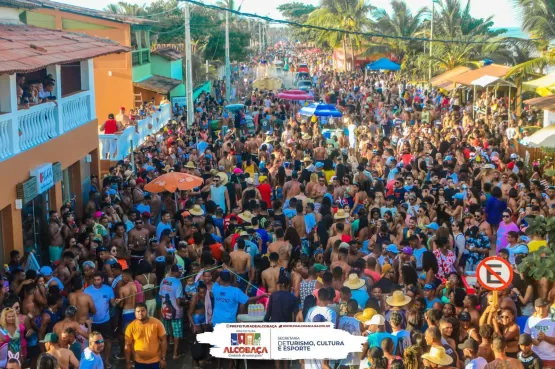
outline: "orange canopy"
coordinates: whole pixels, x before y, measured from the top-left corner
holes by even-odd
[[[202,178],[185,173],[177,172],[170,172],[156,178],[145,186],[145,190],[149,192],[156,193],[167,191],[172,193],[176,191],[176,189],[183,190],[191,190],[202,185],[204,183]]]

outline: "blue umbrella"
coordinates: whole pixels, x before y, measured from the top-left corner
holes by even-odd
[[[342,117],[342,113],[336,109],[335,105],[320,103],[313,103],[309,105],[300,109],[299,114],[309,116],[313,115],[319,117]]]
[[[245,108],[244,104],[232,104],[225,106],[225,110],[226,109],[229,111],[234,112]]]

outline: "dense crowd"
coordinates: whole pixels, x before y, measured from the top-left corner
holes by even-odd
[[[323,55],[306,55],[289,60],[292,71],[300,61],[309,61],[314,98],[336,105],[344,117],[333,119],[298,114],[298,104],[278,99],[274,92],[252,88],[254,71],[267,63],[244,65],[234,73],[233,94],[242,99],[245,109],[226,110],[225,83],[216,83],[211,94],[202,94],[195,103],[195,122],[188,128],[182,107],[174,107],[175,118],[158,135],[149,137],[131,159],[118,162],[104,178],[92,178],[92,191],[82,219],[77,219],[69,206],[48,214],[52,262],[36,270],[24,270],[29,253],[12,252],[8,268],[9,283],[0,294],[0,368],[109,368],[122,359],[128,368],[163,368],[189,351],[195,368],[233,366],[234,361],[211,360],[206,346],[196,342],[196,334],[212,330],[213,325],[248,319],[248,304],[264,304],[266,322],[331,322],[339,329],[368,338],[362,352],[354,352],[342,361],[303,360],[302,368],[350,368],[395,369],[448,368],[488,369],[507,368],[555,368],[555,288],[550,280],[535,281],[517,268],[523,258],[547,246],[545,230],[538,226],[532,234],[525,229],[538,219],[555,215],[555,189],[540,166],[526,167],[511,143],[523,137],[523,122],[508,110],[508,100],[491,92],[476,97],[478,109],[458,96],[414,86],[392,73],[334,72]],[[506,259],[515,268],[512,285],[495,296],[477,283],[469,283],[479,262],[492,254]],[[159,176],[174,171],[202,177],[203,185],[190,191],[148,193],[143,187]],[[117,131],[121,122],[110,116],[109,130]],[[286,368],[291,363],[275,361],[276,368]]]

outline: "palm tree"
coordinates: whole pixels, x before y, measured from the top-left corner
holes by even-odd
[[[372,26],[372,30],[379,33],[390,36],[405,37],[409,38],[421,36],[423,34],[422,25],[422,19],[424,15],[429,9],[423,8],[413,15],[405,2],[400,0],[391,0],[391,6],[393,11],[389,15],[385,9],[376,9],[371,13],[376,22]],[[409,50],[419,47],[420,43],[398,39],[389,39],[388,42],[391,47],[393,52],[397,55],[398,59],[402,62]]]
[[[133,16],[140,16],[147,15],[146,7],[144,4],[142,5],[133,4],[122,1],[117,2],[119,3],[113,4],[115,3],[109,4],[104,8],[105,13],[106,12],[120,15]]]
[[[342,29],[348,31],[362,32],[370,28],[372,22],[368,18],[369,13],[375,8],[366,2],[366,0],[321,0],[321,6],[310,14],[306,23],[312,25],[328,28]],[[326,44],[333,48],[338,47],[342,45],[345,57],[345,62],[347,65],[347,54],[346,47],[347,40],[349,40],[351,49],[352,70],[354,67],[354,46],[359,48],[363,45],[364,41],[362,36],[335,31],[325,30],[317,31],[317,43],[322,44]]]
[[[509,72],[506,77],[518,74],[530,74],[536,71],[542,71],[544,68],[555,65],[555,50],[549,48],[549,44],[555,39],[555,0],[514,0],[515,6],[520,13],[520,17],[522,20],[522,29],[530,33],[531,37],[535,39],[534,43],[540,56],[514,66]]]

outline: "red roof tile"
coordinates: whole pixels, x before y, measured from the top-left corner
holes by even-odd
[[[184,54],[181,52],[173,48],[167,47],[162,47],[164,48],[159,48],[151,52],[151,55],[158,55],[167,59],[171,61],[175,61],[184,58]]]
[[[0,25],[0,74],[9,74],[21,72],[30,72],[41,69],[54,64],[65,64],[115,53],[127,52],[131,49],[110,40],[93,37],[87,35],[27,26]]]
[[[135,82],[133,86],[161,94],[167,94],[173,89],[183,83],[183,81],[158,75],[154,75],[139,82]]]

